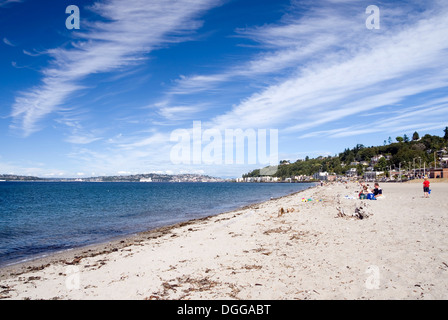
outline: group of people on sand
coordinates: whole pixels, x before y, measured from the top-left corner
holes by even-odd
[[[362,188],[358,195],[359,199],[362,199],[375,200],[379,198],[383,197],[383,193],[381,187],[380,189],[379,183],[376,182],[373,189],[370,189],[368,184],[366,184],[360,183]]]
[[[364,199],[375,200],[379,198],[384,197],[383,194],[382,190],[379,185],[380,184],[376,182],[374,185],[374,189],[370,189],[368,184],[360,183],[360,184],[362,188],[358,195],[359,199]],[[425,177],[423,183],[424,198],[429,198],[430,191],[429,186],[430,188],[430,183],[427,177]]]

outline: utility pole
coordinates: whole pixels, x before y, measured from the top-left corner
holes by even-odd
[[[421,163],[422,158],[420,156],[419,158],[420,162],[419,171],[419,175],[421,178],[421,166],[422,168]]]
[[[410,180],[411,166],[411,161],[408,161],[408,166],[409,164],[408,169],[408,178],[406,179]]]
[[[417,158],[413,158],[413,179],[415,179],[415,159]]]
[[[436,152],[434,152],[434,169],[436,169]]]

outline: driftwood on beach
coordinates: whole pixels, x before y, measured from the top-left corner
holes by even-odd
[[[337,213],[337,217],[345,217],[354,218],[361,219],[359,220],[365,219],[372,215],[372,214],[369,210],[367,204],[363,202],[360,203],[362,204],[351,205],[349,210],[345,209],[341,206],[336,207]]]

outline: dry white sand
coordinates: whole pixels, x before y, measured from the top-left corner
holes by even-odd
[[[135,238],[105,246],[101,250],[85,249],[76,251],[67,256],[2,270],[0,281],[0,298],[9,299],[289,299],[448,299],[448,183],[432,184],[431,198],[424,199],[421,184],[382,184],[386,198],[377,201],[348,199],[343,196],[354,196],[359,189],[355,183],[346,185],[336,184],[310,189],[297,194],[255,205],[248,208],[141,235]],[[368,218],[337,217],[337,207],[342,207],[349,216],[361,205],[367,208]],[[296,209],[279,217],[278,212],[280,207]],[[302,197],[315,199],[310,202],[301,202]]]

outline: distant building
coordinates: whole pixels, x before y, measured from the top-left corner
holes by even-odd
[[[384,158],[384,156],[382,155],[377,155],[371,158],[371,164],[374,165],[382,158]]]
[[[281,181],[281,178],[277,177],[266,176],[262,176],[260,177],[250,177],[240,178],[236,178],[235,181],[239,183],[244,182],[255,182],[259,183],[268,182],[277,182]]]
[[[346,176],[351,177],[357,176],[357,169],[355,168],[351,168],[346,172]]]
[[[448,155],[444,155],[440,157],[439,161],[441,166],[446,168],[447,166],[448,168]]]
[[[380,175],[384,174],[384,172],[382,171],[369,171],[364,173],[364,179],[367,181],[372,181],[377,180]]]
[[[328,174],[329,176],[328,172],[318,172],[313,175],[313,178],[317,180],[323,180],[327,181],[328,179]]]
[[[437,169],[430,168],[432,169],[428,169],[427,172],[428,177],[433,179],[436,178],[448,178],[448,168],[435,168]]]
[[[294,179],[297,181],[307,181],[311,180],[312,177],[305,175],[302,175],[298,176],[294,176]]]

